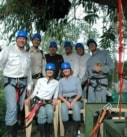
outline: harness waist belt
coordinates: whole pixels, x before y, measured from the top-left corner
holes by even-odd
[[[74,96],[66,97],[67,96],[63,97],[68,100],[69,99],[73,99],[77,96],[75,94]]]
[[[108,78],[106,77],[99,78],[93,77],[89,78],[92,80],[96,80]]]
[[[21,77],[17,78],[9,77],[4,76],[5,78],[17,80],[24,80],[28,78],[26,77]]]
[[[74,95],[75,96],[65,97],[67,96],[63,97],[68,101],[72,100],[78,95]],[[80,101],[82,99],[80,98],[76,101]],[[62,102],[63,102],[63,101],[62,100]]]
[[[40,73],[32,75],[33,80],[34,79],[37,79],[43,77],[42,73]]]

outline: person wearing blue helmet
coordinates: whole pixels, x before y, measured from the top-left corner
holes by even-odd
[[[86,65],[88,60],[90,56],[90,54],[86,53],[85,54],[85,50],[84,47],[82,43],[78,42],[77,44],[76,42],[75,49],[77,54],[79,58],[79,73],[78,77],[81,79],[82,79],[86,71]]]
[[[25,49],[25,46],[27,42],[27,32],[23,30],[19,30],[17,33],[16,38],[16,42],[14,45],[10,45],[4,48],[0,53],[0,66],[2,66],[3,72],[4,90],[5,94],[6,106],[6,110],[5,123],[7,127],[7,132],[9,137],[17,137],[17,133],[18,121],[17,116],[18,118],[18,110],[22,111],[21,110],[23,109],[24,101],[26,95],[29,96],[31,92],[32,83],[31,70],[30,58],[28,54]]]
[[[54,76],[55,79],[59,79],[61,76],[60,67],[62,63],[64,60],[63,61],[63,56],[57,53],[57,48],[58,50],[57,43],[55,41],[51,41],[49,45],[49,53],[45,54],[46,62],[47,63],[51,62],[51,63],[55,64],[56,68],[56,70]]]
[[[24,37],[26,40],[28,38],[27,33],[27,32],[23,30],[19,30],[16,36],[16,40],[18,37]]]
[[[29,54],[31,58],[31,65],[32,73],[33,85],[33,89],[37,81],[40,77],[43,77],[44,73],[43,75],[44,71],[44,67],[46,63],[45,56],[44,58],[43,51],[39,49],[39,48],[41,41],[41,37],[40,33],[35,33],[34,35],[33,33],[32,40],[32,45],[29,51]]]
[[[71,64],[73,72],[73,76],[78,76],[79,74],[79,62],[78,55],[77,54],[73,52],[73,47],[71,42],[70,41],[66,41],[65,40],[64,45],[65,54],[63,55],[64,61],[69,62]]]
[[[58,81],[54,79],[54,73],[56,70],[56,68],[54,64],[52,63],[47,63],[45,66],[45,70],[46,76],[42,78],[39,78],[33,92],[32,92],[31,96],[26,99],[25,102],[26,105],[29,105],[31,100],[35,100],[42,101],[42,103],[45,103],[39,109],[37,113],[37,120],[39,128],[40,136],[41,137],[50,137],[51,132],[52,130],[54,114],[54,109],[57,103],[58,94],[59,90],[59,83]]]
[[[64,77],[59,80],[59,98],[61,101],[62,102],[61,107],[61,111],[62,119],[64,124],[65,130],[65,137],[69,136],[68,135],[69,125],[69,117],[68,110],[71,109],[73,110],[73,117],[72,115],[73,123],[73,131],[74,131],[72,136],[75,137],[77,136],[77,132],[80,126],[79,126],[81,121],[81,117],[80,110],[83,106],[81,100],[82,92],[81,83],[79,78],[75,76],[73,76],[73,72],[71,68],[71,64],[68,62],[63,62],[61,66],[61,68],[63,76]]]
[[[87,44],[88,47],[92,54],[92,55],[89,59],[87,63],[87,69],[85,74],[82,80],[82,83],[85,83],[87,81],[89,82],[89,86],[87,86],[86,90],[88,94],[88,102],[96,103],[97,102],[101,102],[105,103],[106,101],[107,90],[108,84],[108,78],[107,78],[109,73],[114,69],[114,64],[112,59],[109,53],[105,50],[101,50],[97,48],[98,45],[94,39],[88,39]]]

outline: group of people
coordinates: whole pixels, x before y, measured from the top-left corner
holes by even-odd
[[[0,65],[3,70],[4,82],[4,87],[6,103],[6,107],[7,107],[5,119],[6,124],[8,133],[8,137],[17,137],[17,121],[18,109],[23,110],[23,104],[29,105],[32,100],[36,98],[45,103],[39,109],[37,115],[37,120],[39,128],[40,133],[40,137],[50,137],[50,132],[53,120],[54,114],[54,109],[57,103],[57,100],[60,99],[62,104],[61,110],[62,118],[64,124],[65,130],[65,136],[68,136],[67,128],[68,130],[68,122],[69,120],[68,109],[72,109],[73,113],[72,117],[74,122],[74,131],[73,137],[76,137],[77,132],[81,119],[80,110],[83,106],[81,99],[83,94],[84,89],[84,85],[88,85],[86,87],[87,94],[84,94],[87,96],[88,102],[94,102],[92,103],[101,102],[106,102],[106,93],[108,82],[107,78],[107,74],[113,70],[114,68],[113,62],[108,52],[100,50],[96,47],[98,46],[94,39],[90,39],[87,41],[87,45],[92,54],[92,56],[85,52],[84,47],[82,43],[76,43],[75,47],[76,53],[73,52],[73,47],[71,42],[67,41],[64,43],[65,55],[57,54],[57,43],[54,41],[50,42],[49,47],[49,53],[44,54],[39,48],[41,41],[41,36],[39,33],[35,33],[32,37],[32,46],[28,52],[25,51],[25,46],[27,42],[28,37],[26,31],[22,30],[17,32],[16,40],[16,44],[4,48],[0,53]]]

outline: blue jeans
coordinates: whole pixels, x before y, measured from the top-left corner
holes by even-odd
[[[5,121],[6,125],[13,125],[17,122],[17,118],[18,106],[20,106],[20,110],[24,109],[23,108],[24,101],[26,93],[25,90],[26,92],[26,86],[27,81],[26,79],[20,80],[18,80],[18,84],[19,83],[21,88],[20,93],[23,93],[20,95],[19,104],[17,104],[16,95],[16,88],[15,88],[17,81],[16,79],[10,79],[10,83],[8,79],[9,78],[4,77],[4,84],[6,84],[6,86],[4,88],[5,94],[6,108],[6,112]],[[21,87],[25,87],[25,88],[23,88]]]
[[[40,107],[37,115],[38,119],[38,123],[41,124],[43,124],[47,122],[48,123],[53,123],[54,113],[54,109],[52,105],[51,104],[47,104],[45,105]]]
[[[75,102],[75,104],[73,106],[72,110],[73,112],[72,117],[74,121],[81,121],[81,118],[80,109],[82,109],[83,105],[81,101],[79,101]],[[63,120],[65,122],[69,120],[68,107],[63,101],[61,108],[62,121]]]

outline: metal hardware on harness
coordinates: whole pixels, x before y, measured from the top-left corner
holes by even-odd
[[[112,109],[112,105],[110,103],[106,104],[103,108],[104,109],[111,110]]]
[[[43,101],[38,97],[36,95],[31,101],[31,106],[33,109],[35,105]]]

